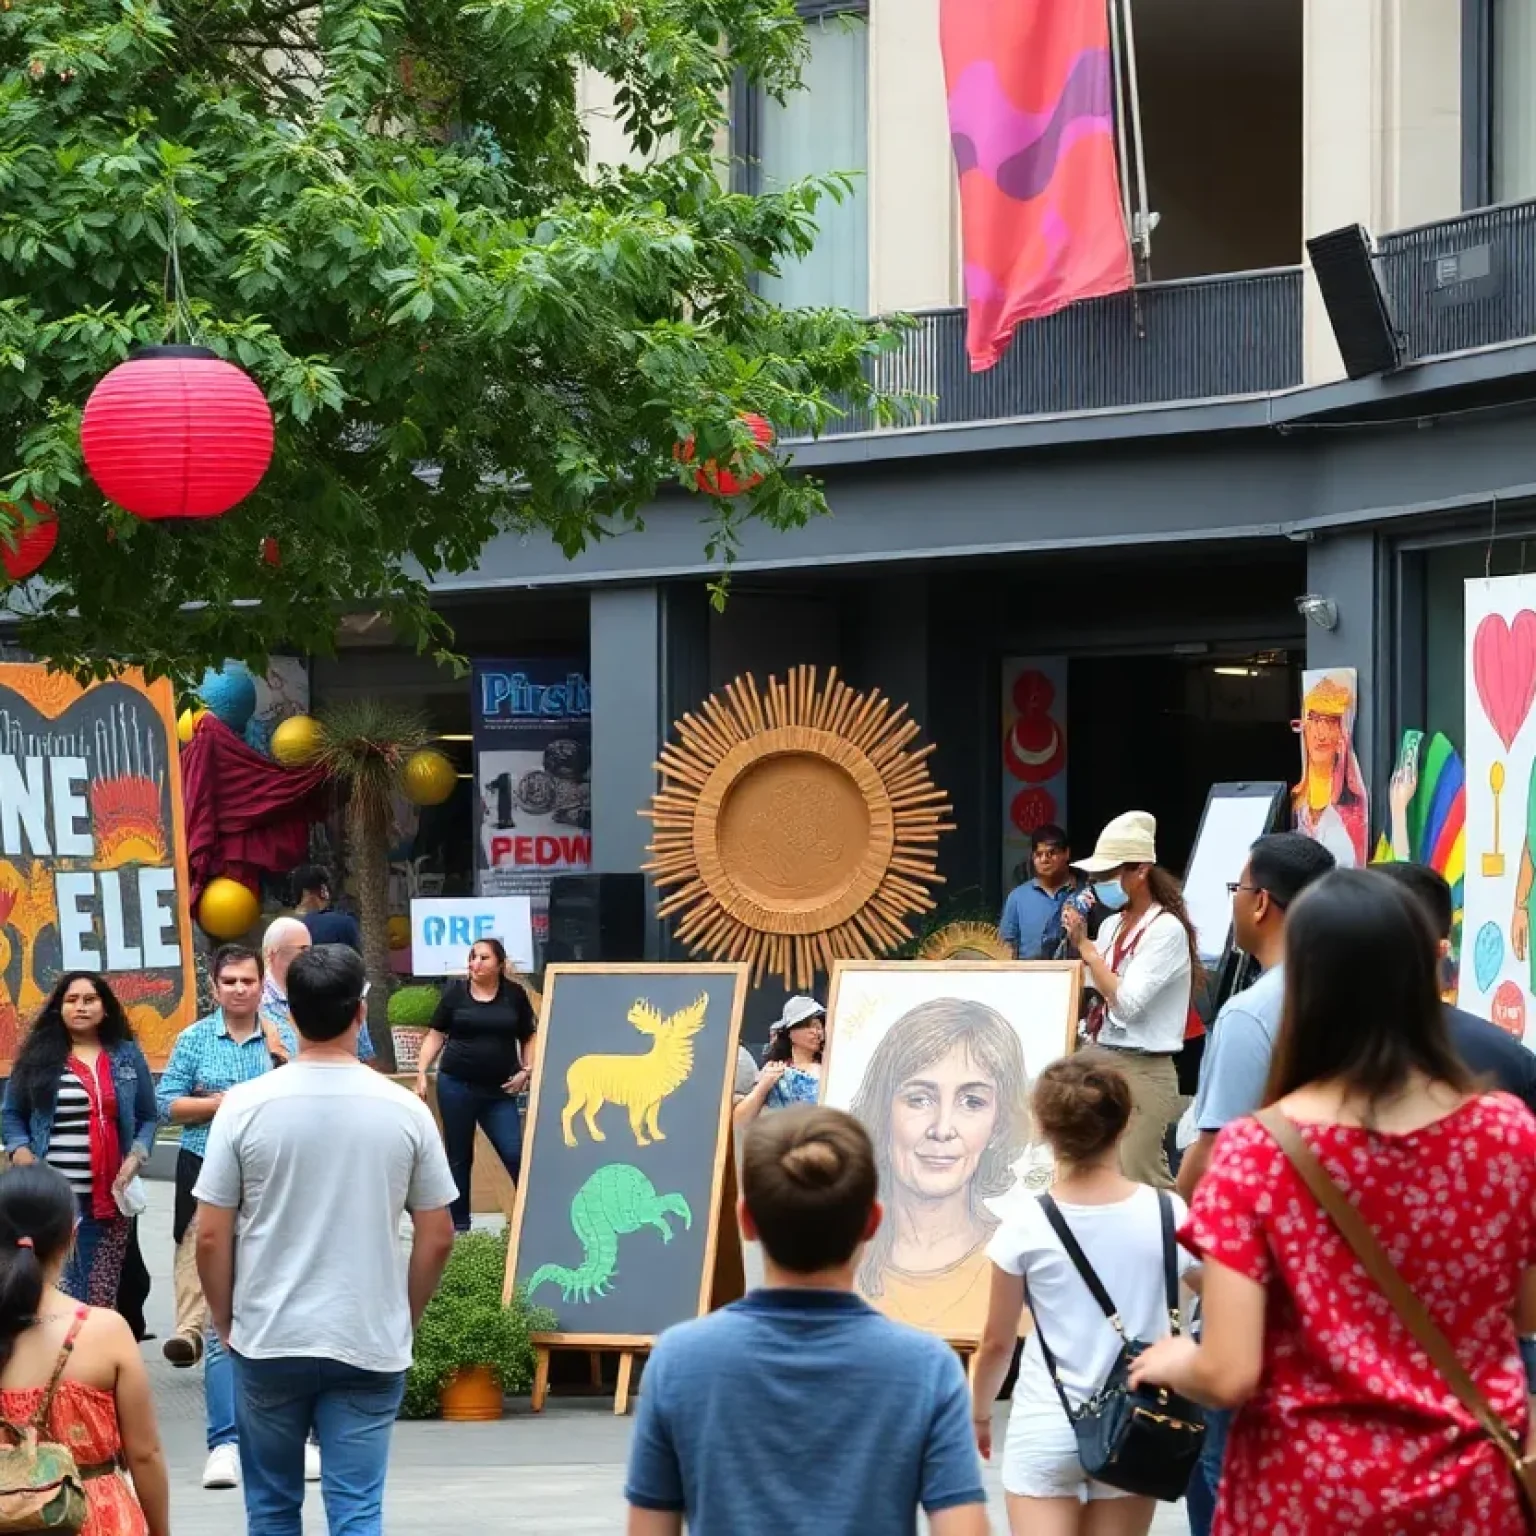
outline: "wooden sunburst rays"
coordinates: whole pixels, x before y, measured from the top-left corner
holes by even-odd
[[[929,889],[942,881],[935,868],[939,836],[952,829],[948,796],[933,785],[927,761],[934,746],[914,746],[919,726],[877,690],[862,694],[840,680],[834,667],[820,683],[816,667],[800,666],[760,690],[752,676],[740,677],[676,724],[676,740],[665,745],[657,765],[663,784],[643,814],[655,824],[647,870],[665,895],[658,914],[677,918],[677,936],[696,955],[747,962],[759,982],[769,971],[804,991],[838,959],[874,959],[913,937],[906,919],[936,906]],[[789,871],[783,895],[742,867],[740,843],[722,834],[730,796],[755,774],[779,773],[789,814],[778,832],[778,817],[760,813],[750,824],[754,850],[772,870]],[[851,800],[856,786],[868,819],[844,817],[815,849],[834,870],[825,889],[812,889],[814,870],[804,857],[806,836],[819,837],[816,818],[835,823],[835,803]]]

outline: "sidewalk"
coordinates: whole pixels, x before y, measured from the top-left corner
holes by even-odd
[[[615,1418],[607,1401],[553,1399],[545,1414],[534,1416],[521,1404],[497,1424],[401,1423],[395,1431],[386,1506],[386,1536],[447,1536],[451,1531],[513,1529],[526,1536],[618,1536],[624,1529],[623,1474],[633,1419]],[[175,1371],[164,1362],[159,1349],[171,1322],[171,1185],[149,1183],[151,1207],[141,1221],[141,1244],[154,1284],[148,1308],[149,1327],[160,1337],[145,1347],[171,1474],[172,1526],[176,1536],[237,1536],[246,1529],[240,1492],[208,1493],[199,1486],[205,1452],[201,1370]],[[1152,1536],[1186,1536],[1182,1507],[1159,1509]],[[311,1487],[305,1513],[305,1536],[324,1536],[326,1528],[318,1487]],[[986,1469],[995,1531],[1007,1531],[995,1467]]]

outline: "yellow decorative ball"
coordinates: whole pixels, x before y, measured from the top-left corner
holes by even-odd
[[[190,743],[197,725],[209,712],[205,707],[194,709],[186,709],[179,715],[177,726],[178,740],[184,745]]]
[[[240,938],[250,930],[259,916],[260,909],[257,896],[241,883],[226,877],[218,877],[205,888],[198,907],[198,923],[210,937],[222,941],[232,941]]]
[[[412,939],[410,919],[406,917],[397,915],[389,917],[386,928],[388,947],[393,951],[403,950],[410,947]]]
[[[416,806],[435,806],[444,803],[453,793],[456,783],[456,771],[451,761],[441,752],[430,748],[417,751],[406,762],[403,772],[403,787],[406,797]]]
[[[276,761],[286,766],[301,766],[312,760],[318,751],[321,743],[321,727],[315,719],[306,715],[296,715],[283,720],[276,726],[271,738],[271,754]]]

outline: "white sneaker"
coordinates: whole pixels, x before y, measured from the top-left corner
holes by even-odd
[[[241,1466],[238,1445],[226,1444],[214,1448],[209,1454],[201,1482],[204,1489],[215,1490],[233,1489],[239,1486],[241,1478]]]
[[[312,1441],[307,1441],[304,1448],[304,1478],[307,1483],[315,1483],[321,1480],[321,1458],[319,1445]]]

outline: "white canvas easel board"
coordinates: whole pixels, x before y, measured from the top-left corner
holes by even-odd
[[[1254,840],[1275,829],[1286,785],[1279,782],[1214,783],[1209,793],[1184,882],[1185,903],[1197,935],[1202,962],[1219,962],[1227,951],[1231,933],[1232,905],[1228,886],[1239,879]]]

